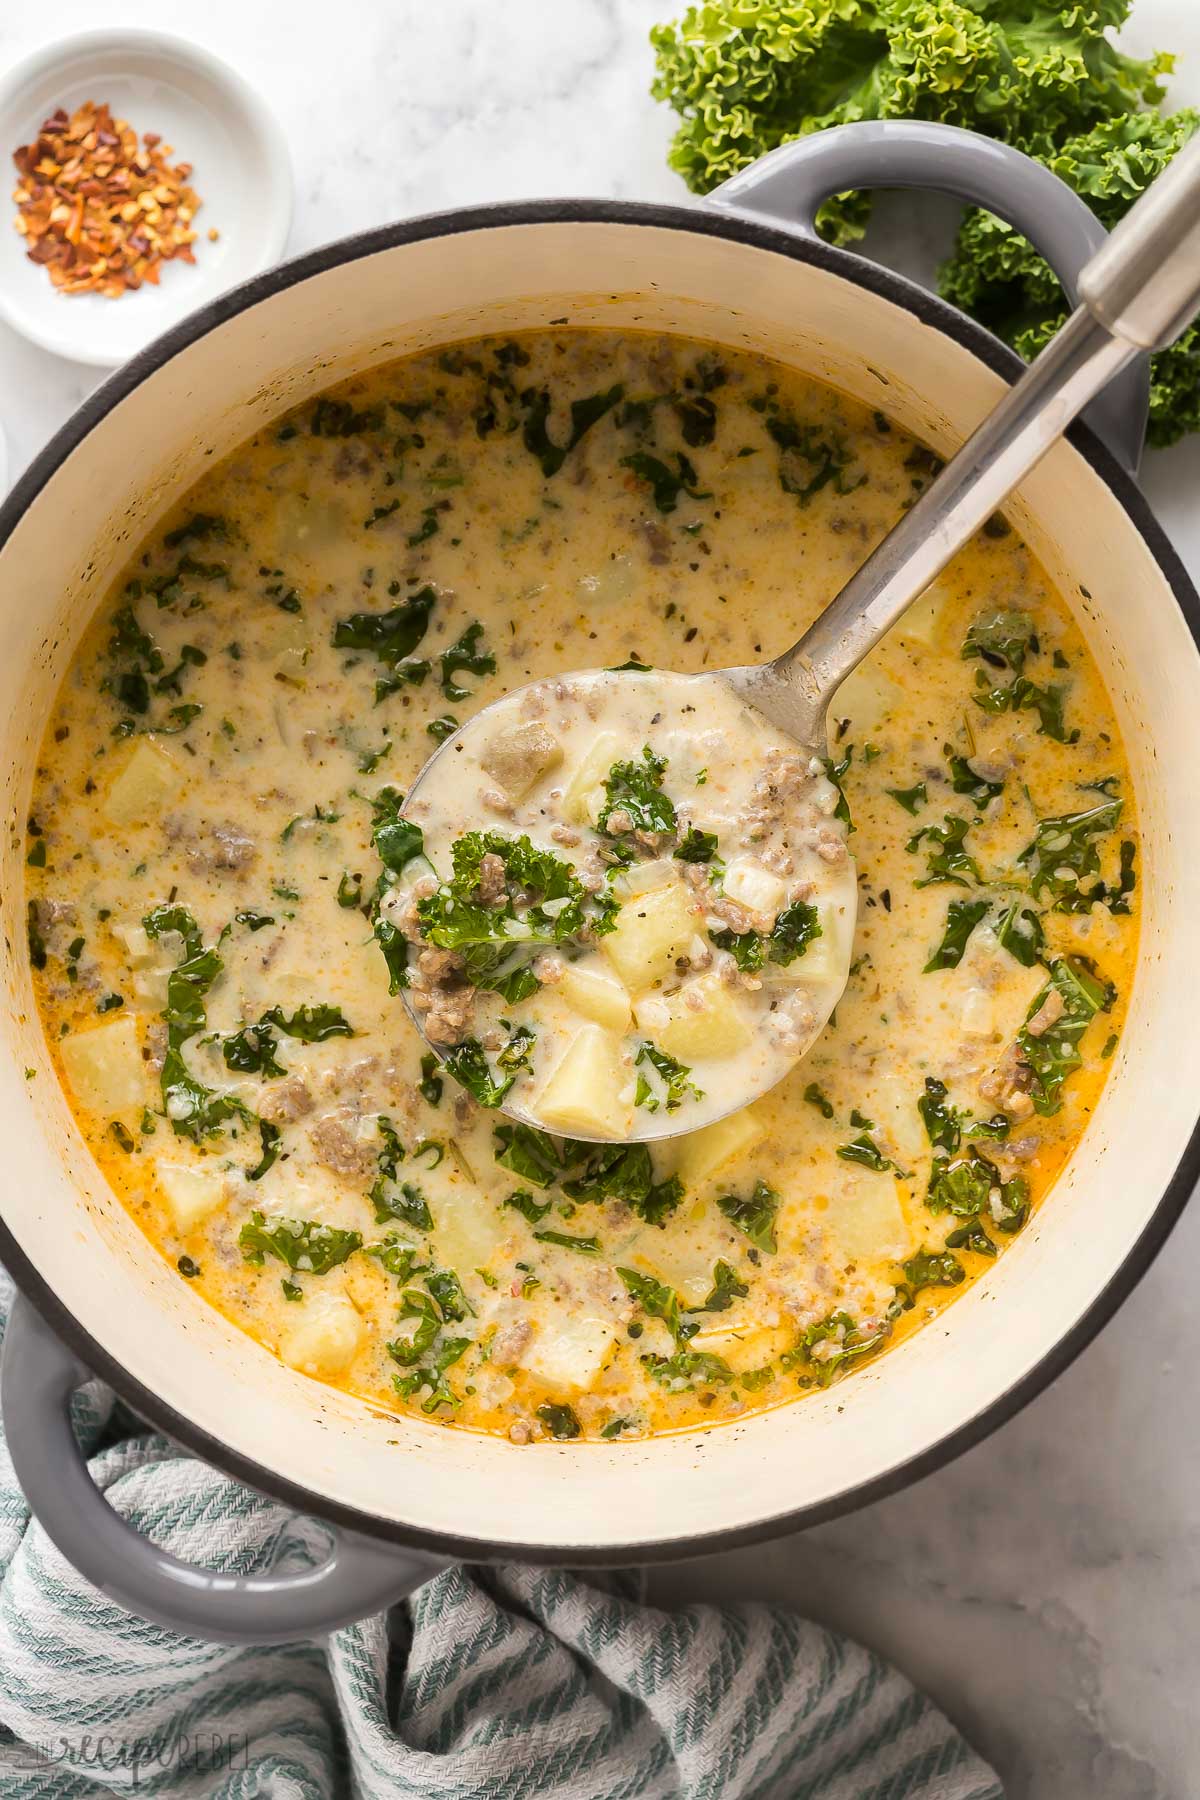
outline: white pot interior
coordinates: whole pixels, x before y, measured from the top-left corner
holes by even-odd
[[[0,1089],[6,1159],[1,1212],[16,1243],[83,1328],[134,1378],[218,1443],[326,1501],[444,1538],[599,1551],[741,1529],[827,1502],[891,1471],[973,1420],[1049,1354],[1111,1282],[1150,1220],[1190,1141],[1200,1089],[1200,1016],[1187,974],[1200,952],[1200,814],[1192,793],[1200,755],[1200,660],[1163,574],[1121,506],[1074,448],[1061,444],[1026,483],[1016,508],[1023,530],[1089,633],[1125,732],[1143,835],[1140,972],[1115,1068],[1081,1146],[1050,1200],[997,1265],[930,1327],[832,1391],[719,1429],[632,1444],[516,1447],[408,1418],[389,1418],[287,1369],[206,1306],[155,1253],[107,1189],[71,1121],[43,1045],[24,955],[23,826],[44,717],[77,637],[129,548],[203,468],[280,410],[352,371],[438,342],[558,320],[681,332],[763,352],[879,406],[942,452],[954,447],[1000,394],[1002,382],[968,351],[907,311],[834,274],[772,251],[665,225],[564,221],[489,225],[394,247],[309,277],[229,319],[175,355],[107,413],[44,486],[0,552],[0,714],[3,724],[3,1037]]]

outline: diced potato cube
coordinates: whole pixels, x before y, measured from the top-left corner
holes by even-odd
[[[747,1107],[682,1138],[676,1171],[687,1189],[694,1187],[760,1140],[765,1128],[753,1107]]]
[[[445,1267],[467,1269],[486,1265],[499,1244],[509,1235],[514,1214],[501,1211],[492,1198],[462,1182],[446,1182],[440,1189],[434,1177],[418,1178],[428,1195],[435,1224],[434,1243],[438,1261]]]
[[[143,737],[138,739],[123,768],[110,785],[103,803],[104,816],[114,825],[126,826],[153,821],[162,807],[179,789],[182,777],[175,761],[154,739]]]
[[[541,721],[528,721],[501,730],[488,744],[480,760],[482,768],[495,778],[511,797],[520,798],[547,773],[561,764],[563,757],[561,744]]]
[[[298,672],[312,644],[313,628],[304,615],[276,609],[274,615],[266,620],[261,635],[264,653],[272,656],[280,667]],[[299,660],[288,661],[293,657]]]
[[[937,648],[940,642],[943,619],[950,596],[950,589],[939,580],[935,580],[920,598],[910,606],[894,628],[895,636],[919,642],[930,648]]]
[[[787,890],[785,881],[770,871],[758,858],[751,856],[736,856],[726,866],[722,884],[724,896],[751,911],[767,914],[773,919],[782,906]]]
[[[873,731],[903,698],[902,691],[895,681],[869,658],[853,671],[837,690],[830,703],[829,718],[841,722],[848,719],[856,732],[867,733]]]
[[[168,1206],[176,1231],[180,1237],[185,1237],[207,1217],[224,1205],[228,1196],[225,1178],[218,1170],[189,1163],[176,1164],[160,1161],[155,1164],[155,1174]]]
[[[767,1313],[777,1321],[771,1325],[765,1325],[744,1309],[738,1309],[705,1317],[700,1330],[689,1342],[689,1348],[732,1359],[736,1368],[761,1367],[794,1342],[795,1328],[779,1323],[778,1308],[769,1308]]]
[[[162,1012],[167,1005],[170,971],[167,967],[135,969],[133,976],[133,988],[136,1001],[141,1010],[157,1013]]]
[[[883,1074],[876,1077],[871,1108],[872,1117],[877,1121],[882,1141],[903,1165],[910,1168],[929,1150],[924,1126],[917,1108],[919,1089],[915,1091],[909,1082],[898,1074]]]
[[[590,608],[597,605],[609,606],[628,599],[634,590],[636,578],[632,559],[623,552],[610,557],[609,561],[596,573],[585,574],[576,582],[576,592],[581,603]]]
[[[544,1084],[532,1110],[546,1126],[570,1134],[610,1138],[623,1137],[630,1121],[630,1107],[623,1091],[629,1086],[629,1075],[621,1060],[619,1038],[591,1023],[580,1029]]]
[[[679,883],[678,864],[671,856],[634,864],[616,873],[611,880],[611,888],[623,906],[630,899],[638,897],[654,889]]]
[[[769,974],[773,981],[807,983],[844,982],[849,963],[855,914],[836,902],[825,898],[816,902],[820,935],[810,939],[802,955],[785,965],[769,964]]]
[[[714,972],[691,979],[677,993],[650,997],[636,1006],[637,1025],[667,1054],[689,1063],[699,1058],[730,1056],[750,1042],[753,1033],[732,990]]]
[[[602,1318],[573,1316],[562,1306],[540,1322],[533,1338],[518,1360],[521,1366],[547,1385],[561,1389],[587,1389],[603,1367],[615,1341],[615,1330],[611,1321]]]
[[[272,509],[272,522],[276,531],[278,560],[286,562],[296,557],[319,558],[322,554],[345,544],[349,531],[349,519],[341,502],[330,498],[313,498],[307,494],[291,493],[279,497]]]
[[[694,1235],[689,1232],[652,1230],[636,1252],[626,1258],[630,1266],[649,1272],[676,1291],[686,1306],[701,1307],[711,1290],[714,1260],[721,1252],[706,1234]],[[653,1337],[667,1337],[666,1327],[655,1322],[647,1322],[647,1329]]]
[[[133,991],[138,1007],[143,1011],[160,1012],[166,1007],[168,986],[172,965],[161,941],[151,939],[141,924],[114,927],[114,934],[125,946],[128,960],[133,973]]]
[[[296,1316],[282,1332],[279,1344],[279,1355],[284,1362],[303,1373],[328,1379],[344,1374],[358,1352],[363,1334],[362,1321],[346,1294],[313,1292],[310,1287],[303,1302],[295,1307]]]
[[[614,763],[622,759],[622,739],[615,733],[606,731],[599,734],[593,741],[574,770],[564,792],[562,808],[564,818],[571,823],[594,822],[604,803],[604,785]]]
[[[130,966],[135,969],[147,968],[164,960],[159,942],[151,939],[141,923],[125,926],[114,926],[114,933],[125,946]]]
[[[304,673],[307,661],[307,649],[299,647],[286,647],[279,650],[271,659],[272,678],[285,686],[302,689],[308,685]],[[277,709],[279,728],[284,742],[289,744],[293,741],[287,708]]]
[[[900,1187],[898,1181],[871,1171],[864,1171],[860,1178],[843,1177],[839,1191],[832,1194],[827,1220],[841,1249],[848,1260],[858,1262],[883,1259],[896,1260],[908,1255],[911,1248],[911,1232],[900,1202]]]
[[[141,1106],[146,1098],[146,1075],[141,1056],[137,1025],[133,1015],[123,1013],[118,1018],[62,1040],[61,1051],[66,1075],[77,1100],[81,1105],[110,1116],[121,1115]]]
[[[600,939],[600,946],[629,992],[642,993],[675,972],[676,959],[687,949],[698,928],[698,915],[691,893],[682,882],[677,880],[628,900],[620,909],[614,929]]]
[[[994,1005],[992,997],[984,988],[973,986],[967,990],[960,1016],[960,1027],[965,1035],[982,1038],[990,1037],[994,1030]]]
[[[632,1022],[629,996],[626,989],[616,978],[599,967],[586,964],[567,964],[556,990],[572,1010],[618,1034],[628,1032]]]

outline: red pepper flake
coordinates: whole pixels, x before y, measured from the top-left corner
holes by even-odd
[[[171,167],[172,148],[151,131],[141,137],[125,120],[114,120],[107,104],[88,101],[69,116],[61,107],[44,121],[35,143],[18,148],[12,157],[20,178],[11,195],[17,206],[16,230],[26,239],[28,259],[46,268],[55,287],[66,294],[98,292],[114,299],[148,282],[157,285],[164,261],[194,262],[194,215],[202,203],[189,183],[193,168],[187,162]]]

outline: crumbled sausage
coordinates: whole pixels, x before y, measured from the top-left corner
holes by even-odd
[[[519,1318],[507,1322],[499,1328],[492,1342],[489,1361],[497,1367],[506,1367],[517,1361],[531,1339],[533,1327],[528,1318]]]
[[[431,1043],[457,1044],[467,1034],[473,1019],[477,990],[462,980],[463,961],[457,953],[426,946],[418,955],[412,978],[410,997],[413,1007],[422,1017],[423,1030]]]
[[[996,1104],[1012,1118],[1027,1118],[1034,1108],[1029,1093],[1033,1080],[1033,1072],[1019,1045],[1011,1044],[995,1068],[981,1076],[976,1085],[981,1098]]]
[[[670,539],[664,528],[654,520],[641,520],[638,526],[647,544],[649,562],[655,566],[666,566],[670,560]]]
[[[833,865],[846,861],[848,853],[846,844],[842,836],[830,829],[826,828],[818,832],[815,848],[819,857],[828,864]]]
[[[211,827],[206,839],[191,842],[186,847],[186,855],[190,866],[198,873],[210,873],[218,871],[245,871],[257,861],[259,851],[255,840],[234,824],[228,822]]]
[[[480,790],[479,798],[482,805],[489,810],[506,817],[511,817],[515,811],[514,802],[507,794],[497,788],[485,787]]]
[[[366,444],[361,439],[349,439],[340,445],[334,457],[332,465],[332,474],[336,480],[346,480],[356,475],[370,475],[372,468],[372,456]]]
[[[506,873],[504,861],[499,855],[493,852],[488,852],[481,858],[478,885],[478,891],[483,904],[491,906],[504,901],[506,897]]]
[[[261,1117],[271,1123],[280,1124],[293,1121],[311,1112],[314,1104],[310,1091],[302,1079],[294,1075],[275,1086],[264,1088],[256,1108]]]
[[[756,843],[782,822],[811,787],[813,779],[807,758],[797,753],[773,748],[765,757],[762,771],[756,779],[742,822],[743,827],[741,840],[744,845]]]
[[[436,996],[424,1019],[424,1032],[430,1042],[436,1044],[456,1044],[469,1035],[474,1016],[476,991],[473,987],[455,990],[437,990]]]
[[[816,1026],[816,1020],[809,997],[800,988],[767,1015],[767,1030],[774,1043],[788,1054],[799,1055],[811,1040]]]
[[[318,1161],[338,1175],[348,1178],[361,1178],[368,1174],[374,1165],[375,1155],[371,1148],[357,1139],[353,1132],[345,1114],[334,1112],[324,1116],[310,1129],[309,1138]]]
[[[1057,987],[1050,987],[1042,1004],[1027,1022],[1025,1029],[1031,1037],[1040,1037],[1055,1024],[1065,1014],[1066,1006],[1063,996]]]
[[[77,920],[77,909],[73,903],[48,897],[42,897],[36,901],[37,917],[39,925],[44,933],[61,924],[74,924]]]

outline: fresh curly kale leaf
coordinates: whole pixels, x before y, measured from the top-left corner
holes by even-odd
[[[988,911],[991,903],[986,899],[976,900],[953,900],[948,904],[946,924],[941,942],[924,965],[924,972],[931,972],[958,967],[973,931]]]
[[[1083,886],[1087,876],[1100,877],[1101,863],[1097,839],[1115,828],[1122,813],[1122,800],[1113,797],[1071,814],[1039,819],[1033,841],[1016,858],[1028,871],[1031,893],[1035,899],[1050,898],[1054,911],[1087,911],[1097,900],[1113,906],[1113,900],[1127,902],[1112,909],[1128,912],[1126,880],[1132,876],[1132,861],[1126,871],[1124,857],[1117,889],[1112,893],[1101,878],[1088,887]]]
[[[334,1227],[318,1221],[297,1220],[280,1216],[268,1220],[261,1211],[254,1211],[239,1231],[239,1243],[246,1261],[261,1264],[267,1254],[282,1260],[292,1270],[322,1275],[341,1263],[362,1246],[361,1232]]]
[[[1116,996],[1112,984],[1099,975],[1084,959],[1060,957],[1049,963],[1050,979],[1031,1002],[1026,1023],[1016,1037],[1022,1058],[1032,1072],[1031,1098],[1038,1113],[1049,1116],[1061,1109],[1061,1091],[1066,1078],[1083,1064],[1079,1044],[1089,1024],[1099,1011],[1109,1011]],[[1029,1023],[1043,1013],[1048,1003],[1055,1016],[1039,1031],[1030,1032]]]
[[[946,814],[943,827],[925,826],[907,841],[906,849],[915,855],[927,841],[932,847],[928,852],[927,875],[913,884],[918,888],[946,882],[961,886],[983,883],[977,863],[966,847],[968,821],[957,815]]]
[[[718,1209],[727,1219],[747,1236],[756,1248],[769,1254],[775,1254],[778,1249],[775,1230],[776,1215],[780,1204],[780,1195],[759,1178],[750,1197],[740,1197],[732,1193],[718,1198]]]
[[[649,1042],[645,1040],[640,1046],[635,1058],[635,1065],[640,1069],[653,1070],[662,1083],[662,1091],[647,1073],[638,1073],[635,1100],[635,1104],[654,1114],[664,1102],[668,1112],[676,1111],[688,1097],[702,1099],[705,1095],[690,1079],[691,1069]]]
[[[699,1328],[698,1323],[685,1318],[677,1292],[651,1275],[618,1265],[617,1272],[630,1296],[649,1316],[660,1319],[666,1326],[678,1344],[686,1344]]]
[[[817,1385],[825,1387],[858,1363],[869,1358],[885,1344],[891,1333],[891,1324],[887,1321],[856,1322],[848,1312],[838,1310],[819,1322],[807,1327],[793,1347],[784,1353],[780,1360],[785,1371],[800,1369],[798,1380],[801,1386]]]
[[[672,469],[667,462],[647,452],[638,451],[621,458],[621,466],[629,468],[635,477],[650,488],[656,509],[661,513],[668,514],[676,510],[681,492],[693,499],[711,498],[709,492],[699,487],[697,473],[690,459],[682,452],[675,452],[676,467]]]
[[[1050,166],[1111,229],[1200,123],[1191,108],[1165,115],[1157,110],[1172,56],[1130,57],[1110,41],[1130,12],[1130,0],[1099,0],[1084,7],[1057,0],[1002,5],[996,0],[711,0],[650,33],[656,57],[655,97],[667,102],[682,120],[669,159],[693,191],[706,193],[778,146],[829,126],[862,120],[902,118],[937,120],[1008,142]],[[941,292],[1030,358],[1062,323],[1067,310],[1058,281],[1024,238],[989,212],[966,213],[954,253],[940,273]],[[1153,358],[1149,440],[1163,446],[1200,427],[1200,326],[1192,326],[1172,348]],[[871,206],[866,194],[833,196],[818,212],[818,229],[834,243],[848,243],[863,234]]]
[[[544,476],[549,479],[558,473],[570,453],[597,422],[623,398],[624,390],[621,384],[616,384],[607,390],[573,401],[570,406],[570,429],[565,444],[556,444],[549,434],[548,421],[553,407],[549,389],[528,389],[519,397],[526,414],[522,435],[525,446],[538,460]]]
[[[597,830],[608,833],[611,815],[616,811],[625,814],[632,823],[624,828],[668,833],[675,832],[677,822],[675,809],[671,800],[662,790],[662,781],[667,768],[667,759],[655,753],[648,745],[643,747],[641,762],[636,759],[617,762],[611,768],[604,784],[606,800],[597,820]]]
[[[522,836],[513,838],[494,831],[465,833],[452,847],[453,873],[434,893],[420,900],[417,909],[423,935],[437,947],[460,953],[464,959],[464,977],[475,986],[496,990],[512,1005],[536,991],[539,982],[529,965],[529,953],[542,945],[563,943],[579,936],[598,908],[569,864]],[[495,901],[483,901],[484,858],[498,859],[502,866],[504,891]]]
[[[434,588],[427,586],[386,611],[354,613],[335,623],[332,641],[335,648],[369,650],[388,669],[393,670],[412,653],[425,635],[437,597]]]
[[[693,190],[704,194],[777,146],[824,127],[859,120],[898,118],[936,119],[1006,139],[1038,156],[1050,151],[1068,134],[1162,98],[1157,77],[1171,67],[1167,56],[1141,61],[1117,51],[1106,34],[1128,14],[1128,0],[1102,0],[1085,8],[1055,2],[1005,7],[954,0],[716,0],[690,8],[678,25],[662,25],[650,33],[658,67],[652,93],[672,106],[682,119],[669,159]],[[864,195],[841,195],[823,207],[818,219],[825,236],[839,243],[861,236],[869,211]]]
[[[1035,355],[1065,320],[1068,308],[1057,279],[1026,239],[990,213],[972,210],[963,219],[953,255],[938,274],[942,295],[976,316],[1027,359]],[[1064,136],[1048,149],[1033,152],[1074,189],[1110,229],[1200,126],[1200,114],[1187,108],[1169,115],[1120,107],[1088,129]],[[1174,346],[1153,358],[1149,442],[1163,446],[1200,427],[1200,330],[1193,324]]]
[[[441,686],[446,698],[452,702],[461,702],[471,698],[471,690],[461,684],[458,677],[462,670],[478,675],[495,673],[497,666],[495,656],[488,650],[479,648],[484,629],[481,622],[477,620],[464,629],[457,641],[440,654]]]
[[[323,1042],[332,1037],[351,1037],[356,1034],[339,1008],[323,1003],[314,1005],[302,1005],[288,1016],[280,1006],[271,1007],[263,1016],[263,1024],[271,1025],[286,1035],[306,1043]]]
[[[981,671],[977,678],[981,684],[980,690],[972,696],[976,705],[986,712],[996,714],[1005,712],[1036,711],[1039,719],[1038,732],[1061,743],[1072,744],[1078,741],[1080,734],[1079,728],[1067,728],[1064,711],[1067,688],[1062,684],[1038,685],[1025,676],[1019,676],[1011,683],[989,687]]]
[[[372,843],[384,867],[393,874],[399,875],[411,860],[423,853],[423,833],[421,828],[400,815],[404,797],[398,790],[389,786],[380,789],[373,799]]]
[[[1035,621],[1029,613],[1018,609],[999,608],[980,613],[973,620],[966,633],[961,653],[964,659],[978,658],[998,669],[1009,669],[1016,677],[1023,673],[1026,656],[1038,648]]]

